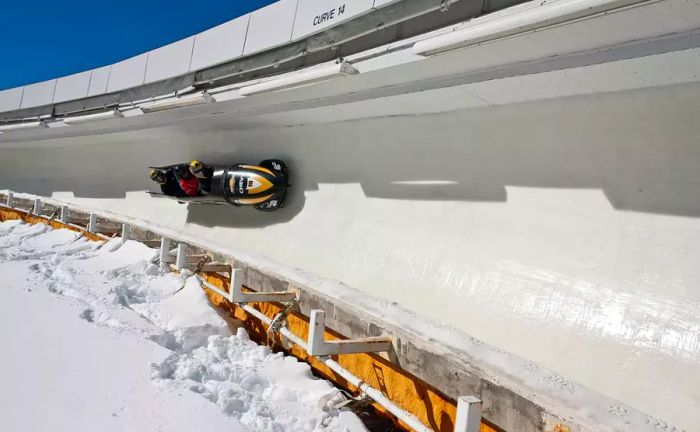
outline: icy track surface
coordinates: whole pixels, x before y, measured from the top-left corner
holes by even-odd
[[[6,431],[54,430],[147,431],[291,431],[339,431],[348,430],[336,411],[327,409],[322,402],[338,391],[325,381],[313,378],[308,365],[272,352],[250,341],[242,328],[232,336],[224,322],[210,306],[194,278],[162,272],[150,262],[156,252],[135,241],[113,240],[103,244],[86,240],[75,232],[15,221],[0,223],[0,285],[3,295],[0,331],[4,354],[0,357],[0,423]]]

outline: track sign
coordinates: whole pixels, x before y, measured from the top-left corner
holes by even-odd
[[[293,33],[293,39],[301,38],[338,24],[356,16],[371,10],[374,2],[373,0],[300,0],[298,6]]]

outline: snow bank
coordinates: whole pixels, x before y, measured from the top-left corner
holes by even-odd
[[[171,430],[284,431],[331,431],[358,430],[338,412],[323,405],[337,391],[328,382],[313,378],[307,365],[252,343],[243,329],[232,335],[223,319],[212,309],[193,276],[162,273],[152,262],[155,251],[138,242],[113,240],[105,243],[91,242],[75,232],[15,221],[0,223],[0,280],[4,303],[0,330],[6,353],[0,357],[0,422],[5,430]]]

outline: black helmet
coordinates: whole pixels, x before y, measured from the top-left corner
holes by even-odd
[[[165,177],[164,173],[160,170],[154,169],[150,169],[148,174],[151,179],[152,180],[160,184],[164,184],[166,180]]]
[[[188,165],[177,165],[174,170],[176,175],[181,178],[189,178],[191,175],[191,173]]]

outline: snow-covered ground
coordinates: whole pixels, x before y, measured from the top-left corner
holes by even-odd
[[[162,431],[322,431],[357,430],[351,414],[328,408],[338,391],[327,382],[313,377],[308,365],[275,353],[249,340],[243,329],[232,335],[221,317],[212,309],[194,277],[161,272],[152,262],[155,251],[138,242],[115,239],[105,243],[91,242],[72,231],[10,221],[0,224],[0,286],[3,301],[0,310],[0,339],[3,348],[0,357],[0,423],[5,431],[53,430]]]

